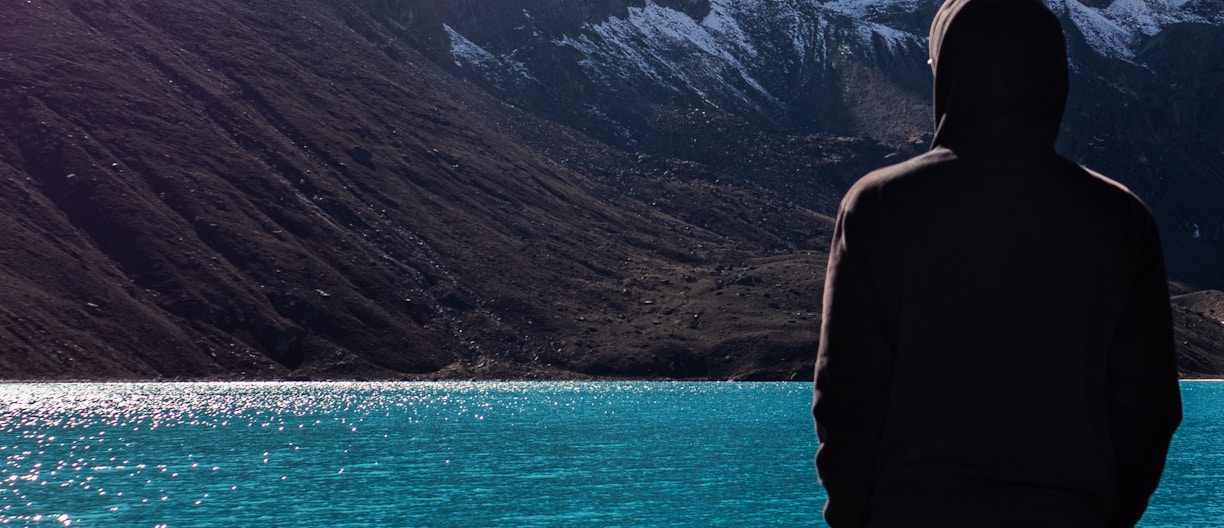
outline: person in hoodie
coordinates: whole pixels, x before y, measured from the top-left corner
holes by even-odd
[[[1182,417],[1168,291],[1157,228],[1148,209],[1123,186],[1058,156],[1054,147],[1068,90],[1065,42],[1057,17],[1039,0],[947,0],[935,15],[930,38],[936,132],[929,153],[870,173],[855,184],[841,203],[828,263],[812,410],[820,443],[815,460],[820,480],[829,495],[823,514],[831,527],[1116,527],[1136,525],[1160,479],[1170,439]]]

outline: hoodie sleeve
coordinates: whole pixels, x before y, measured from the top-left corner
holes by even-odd
[[[823,515],[832,528],[862,527],[866,524],[868,507],[876,474],[875,464],[889,391],[893,354],[870,256],[881,242],[874,232],[875,216],[861,194],[851,193],[843,203],[835,228],[824,289],[822,323],[815,375],[813,413],[820,444],[815,458],[820,481],[829,495]]]
[[[1147,506],[1148,499],[1159,483],[1171,438],[1182,417],[1169,295],[1161,248],[1155,225],[1148,216],[1142,251],[1142,265],[1112,339],[1109,360],[1110,423],[1119,474],[1119,506],[1110,522],[1110,527],[1132,527],[1138,522]]]

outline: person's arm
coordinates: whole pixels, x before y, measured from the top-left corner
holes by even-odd
[[[1182,417],[1169,294],[1159,239],[1154,223],[1148,220],[1142,251],[1142,265],[1112,339],[1109,361],[1110,422],[1119,475],[1119,505],[1110,522],[1110,527],[1133,527],[1140,519],[1160,479],[1171,439]]]
[[[868,205],[851,194],[843,204],[835,228],[826,275],[821,332],[815,375],[813,413],[820,445],[815,459],[821,483],[829,494],[823,515],[832,528],[860,527],[866,525],[868,505],[877,473],[875,466],[880,434],[888,399],[893,353],[878,288],[871,266],[872,245],[881,243],[874,231],[875,218]]]

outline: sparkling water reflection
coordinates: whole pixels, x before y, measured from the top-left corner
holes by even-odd
[[[0,524],[19,526],[672,526],[818,526],[823,494],[815,480],[810,459],[816,447],[809,415],[810,383],[115,383],[111,384],[0,384]],[[1219,518],[1224,464],[1218,447],[1224,384],[1184,384],[1188,417],[1175,445],[1168,472],[1143,526],[1205,526]]]
[[[0,520],[13,524],[57,524],[77,526],[238,526],[242,525],[413,526],[699,526],[809,523],[819,512],[819,499],[810,464],[814,444],[804,402],[811,386],[795,384],[517,383],[355,384],[336,383],[190,384],[0,384],[0,456],[4,457]]]

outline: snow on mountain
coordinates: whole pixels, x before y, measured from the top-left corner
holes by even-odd
[[[930,70],[925,64],[930,20],[942,0],[628,0],[595,12],[576,4],[571,11],[539,11],[540,0],[498,0],[477,11],[453,14],[439,22],[449,53],[439,61],[453,64],[502,98],[617,144],[632,144],[650,135],[641,133],[664,107],[681,111],[715,109],[771,131],[864,135],[893,145],[910,144],[929,127]],[[1160,51],[1194,44],[1224,27],[1224,11],[1217,0],[1045,0],[1062,21],[1072,49],[1071,68],[1083,90],[1103,90],[1113,94],[1146,94],[1159,99],[1151,90],[1135,91],[1149,81],[1121,78],[1110,62],[1131,63],[1123,69],[1200,79],[1211,58],[1185,64],[1167,59],[1186,55],[1180,51]],[[1084,101],[1102,101],[1106,94],[1098,91]],[[1178,115],[1198,115],[1186,107]]]
[[[459,67],[466,65],[485,67],[502,64],[500,60],[493,54],[469,40],[446,23],[442,26],[448,36],[451,48],[451,53],[455,60],[455,65]]]
[[[1105,56],[1128,61],[1133,59],[1137,47],[1146,38],[1157,34],[1169,25],[1183,23],[1222,24],[1224,20],[1207,18],[1188,9],[1195,3],[1190,0],[1114,0],[1104,7],[1092,7],[1076,0],[1048,0],[1051,9],[1070,19],[1097,53]]]
[[[375,13],[429,52],[430,57],[512,105],[612,145],[663,159],[681,159],[734,169],[736,175],[788,193],[801,178],[737,163],[742,154],[768,142],[813,137],[857,138],[879,143],[881,158],[923,147],[930,132],[930,68],[925,64],[930,20],[942,0],[615,0],[560,2],[553,0],[478,0],[404,15],[403,0],[369,0]],[[1220,64],[1224,61],[1224,3],[1219,0],[1045,0],[1063,23],[1071,53],[1072,92],[1058,148],[1074,160],[1116,177],[1150,202],[1169,231],[1186,234],[1181,246],[1170,244],[1178,268],[1205,277],[1218,277],[1218,266],[1200,265],[1199,248],[1184,241],[1224,241],[1224,219],[1217,204],[1224,193],[1219,162],[1222,129]]]
[[[782,80],[771,68],[783,63],[808,68],[830,64],[830,53],[871,55],[879,51],[895,54],[924,44],[925,37],[865,18],[853,18],[813,0],[768,1],[764,0],[711,0],[709,12],[700,20],[648,0],[643,7],[630,7],[627,15],[585,25],[578,33],[553,40],[553,44],[575,50],[582,55],[581,65],[596,79],[625,79],[640,75],[676,93],[695,93],[708,102],[707,95],[715,92],[752,108],[773,107],[793,88],[794,80]],[[762,60],[762,54],[771,55],[769,60]]]
[[[762,50],[777,51],[776,43],[787,40],[790,49],[784,51],[804,61],[827,62],[830,43],[841,53],[851,48],[862,53],[906,51],[912,45],[925,46],[929,17],[941,0],[710,0],[710,11],[701,21],[676,10],[647,0],[642,7],[628,7],[628,15],[587,22],[581,29],[551,40],[554,45],[571,48],[584,56],[582,63],[591,75],[603,79],[639,74],[679,92],[720,85],[745,100],[774,98],[767,82],[762,81],[754,67]],[[1094,51],[1104,56],[1131,62],[1140,43],[1170,25],[1189,22],[1224,24],[1224,15],[1200,15],[1194,8],[1199,0],[1046,0],[1054,11],[1078,28]],[[511,59],[512,53],[497,57],[448,26],[452,54],[458,62],[488,66],[499,62],[515,70],[518,75],[528,75],[523,65]]]
[[[574,50],[583,57],[578,61],[589,77],[597,81],[639,78],[678,94],[702,94],[716,90],[750,106],[776,104],[775,90],[786,87],[784,83],[763,78],[762,65],[777,64],[777,57],[762,61],[761,54],[782,54],[795,64],[818,65],[829,63],[830,53],[871,55],[877,52],[897,53],[924,45],[927,36],[888,24],[883,14],[914,9],[922,0],[904,0],[880,6],[846,0],[823,5],[819,0],[711,0],[709,12],[700,19],[648,0],[641,6],[629,6],[626,15],[589,22],[548,42],[553,46]],[[448,25],[445,29],[455,64],[483,70],[486,79],[499,64],[516,76],[529,77],[530,64],[524,65],[514,58],[518,51],[490,52]]]
[[[1224,17],[1198,14],[1193,8],[1202,0],[1045,0],[1051,9],[1075,25],[1095,51],[1104,56],[1125,60],[1132,59],[1138,45],[1146,38],[1157,34],[1169,25],[1183,23],[1224,24]],[[889,25],[893,14],[928,10],[933,11],[941,0],[832,0],[822,4],[822,8],[859,19]],[[893,27],[898,31],[905,32],[903,28]]]
[[[916,11],[920,10],[927,3],[922,0],[887,0],[883,1],[867,0],[832,0],[821,4],[826,9],[842,13],[857,18],[868,20],[874,20],[884,13],[897,9]]]
[[[507,56],[498,56],[469,40],[460,33],[447,24],[443,24],[443,29],[447,34],[450,45],[450,52],[456,66],[461,68],[470,67],[479,71],[481,75],[494,79],[501,79],[508,74],[528,79],[532,78],[528,68],[523,64]]]
[[[721,5],[715,4],[704,21],[697,21],[683,13],[648,2],[643,8],[630,8],[628,18],[614,18],[587,27],[583,33],[575,37],[566,36],[553,42],[560,46],[570,47],[585,55],[582,64],[599,77],[626,77],[635,73],[643,73],[661,85],[697,91],[719,84],[742,99],[750,99],[756,96],[772,99],[770,92],[756,80],[746,64],[756,58],[758,52],[734,16],[730,16]],[[745,93],[745,87],[756,93]]]
[[[1132,59],[1138,45],[1147,37],[1154,36],[1169,25],[1182,23],[1224,24],[1219,14],[1214,16],[1198,14],[1193,8],[1202,0],[1045,0],[1051,9],[1073,23],[1080,31],[1095,51],[1101,55],[1124,60]],[[863,20],[889,24],[890,14],[933,10],[941,0],[832,0],[822,4],[823,8]]]

